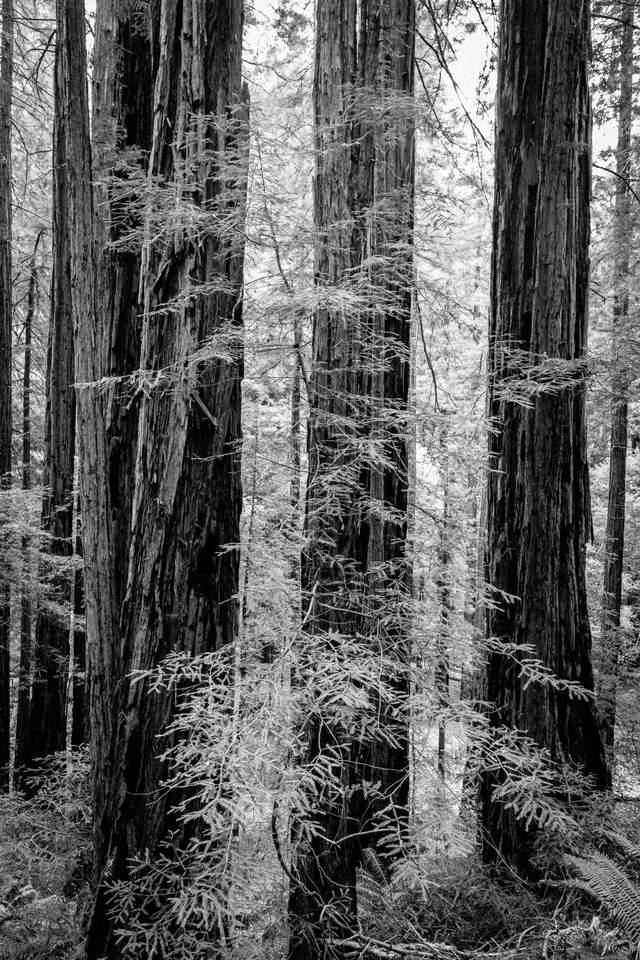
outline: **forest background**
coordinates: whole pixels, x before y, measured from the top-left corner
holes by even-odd
[[[412,568],[410,619],[413,694],[410,745],[412,848],[390,875],[374,854],[359,866],[359,932],[348,955],[445,957],[628,956],[640,940],[637,705],[640,487],[636,315],[637,156],[635,86],[622,97],[624,23],[633,3],[594,3],[591,83],[595,122],[591,251],[588,424],[593,528],[586,553],[596,681],[615,674],[615,751],[609,807],[577,785],[573,807],[558,802],[558,783],[521,750],[500,756],[512,762],[510,804],[543,830],[547,865],[558,856],[560,835],[568,836],[559,873],[545,867],[544,880],[513,877],[506,886],[480,865],[473,805],[468,793],[480,737],[475,682],[483,658],[478,613],[484,594],[484,493],[487,477],[486,364],[490,297],[493,146],[497,13],[491,4],[428,0],[418,8],[415,100],[416,162],[411,408],[412,471],[409,528]],[[286,951],[290,844],[289,814],[296,795],[296,697],[291,658],[301,620],[300,573],[307,461],[305,441],[313,316],[319,305],[314,280],[313,6],[283,3],[274,8],[245,6],[243,67],[250,103],[245,239],[242,509],[238,641],[234,647],[231,728],[215,720],[216,684],[195,682],[176,723],[193,734],[173,775],[193,785],[215,833],[223,807],[234,819],[225,871],[205,844],[188,866],[189,881],[165,890],[171,863],[160,859],[112,890],[120,957],[193,956],[212,928],[224,927],[224,949],[234,954],[280,956]],[[13,9],[14,69],[12,88],[12,417],[11,488],[2,490],[3,581],[9,613],[11,758],[0,806],[0,954],[8,958],[81,956],[91,905],[91,802],[86,749],[81,542],[73,533],[71,556],[52,556],[50,530],[42,529],[48,342],[51,311],[55,5],[19,0]],[[63,720],[68,748],[30,775],[20,772],[20,695],[38,688],[38,610],[62,623],[69,655],[57,673],[70,691]],[[612,402],[625,384],[630,454],[626,462],[624,571],[620,625],[615,627],[615,663],[611,662],[603,600]],[[235,745],[227,771],[230,799],[225,805],[206,778],[227,737]],[[186,666],[178,656],[158,674],[157,685],[202,681],[202,666]],[[629,292],[625,323],[613,334],[621,262]],[[620,117],[627,105],[631,113],[630,145],[620,170]],[[622,240],[616,210],[622,180],[632,194]],[[553,683],[533,656],[524,665],[528,683]],[[86,28],[91,49],[94,19],[90,9]],[[148,906],[164,890],[162,910]],[[605,839],[597,831],[601,820],[611,829]]]

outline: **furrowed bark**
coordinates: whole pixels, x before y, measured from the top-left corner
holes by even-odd
[[[46,537],[44,550],[58,561],[68,560],[68,572],[54,576],[52,600],[70,610],[73,501],[76,412],[74,384],[75,376],[70,257],[69,212],[67,181],[66,110],[64,100],[63,53],[59,39],[56,46],[54,82],[53,179],[52,207],[53,253],[52,289],[46,380],[45,444],[41,525]],[[37,612],[29,710],[23,737],[18,739],[16,747],[16,767],[34,768],[36,760],[66,748],[66,718],[70,620],[41,603]],[[30,793],[36,790],[36,782],[29,778],[22,781],[23,789]]]
[[[140,297],[140,263],[143,235],[143,202],[153,124],[153,74],[149,10],[130,0],[103,0],[97,5],[96,39],[93,82],[93,167],[96,184],[96,235],[99,320],[106,346],[105,371],[111,382],[108,394],[109,419],[108,424],[109,485],[114,547],[118,561],[114,572],[116,603],[119,611],[126,593],[140,392],[133,374],[139,370],[143,306]],[[126,651],[120,650],[119,674],[127,673]]]
[[[12,409],[11,392],[12,336],[12,173],[11,138],[13,74],[13,0],[2,0],[0,51],[0,492],[11,487],[12,451]],[[11,617],[10,586],[6,578],[0,583],[0,791],[7,791],[9,784],[10,736],[10,621]]]
[[[103,493],[110,510],[110,533],[113,557],[110,567],[114,627],[119,624],[127,586],[140,393],[137,375],[141,362],[142,303],[140,297],[140,264],[143,236],[143,211],[148,160],[152,137],[153,80],[149,6],[123,0],[102,0],[97,4],[93,82],[93,173],[95,188],[96,322],[101,353],[100,368],[105,379],[100,389],[105,436]],[[97,854],[96,869],[101,870],[108,854],[113,826],[115,797],[112,776],[118,777],[118,770],[112,768],[118,730],[111,720],[119,715],[132,657],[119,629],[111,651],[110,677],[105,677],[104,708],[110,710],[110,718],[104,718],[102,738],[95,744],[100,766],[104,766],[103,808],[100,813],[100,836],[102,845]],[[77,736],[82,735],[79,712],[73,720]],[[76,583],[76,599],[81,600],[82,584]],[[80,659],[82,655],[81,639],[78,635]]]
[[[58,41],[61,47],[67,161],[71,281],[80,472],[79,481],[82,519],[85,580],[86,638],[90,692],[94,818],[94,870],[98,876],[109,841],[104,834],[103,814],[111,786],[110,759],[104,748],[112,742],[116,644],[117,628],[113,568],[114,561],[111,514],[107,482],[109,461],[107,448],[108,396],[101,383],[105,372],[104,358],[106,354],[104,332],[97,321],[93,223],[93,206],[84,10],[83,0],[58,0],[56,7]]]
[[[73,632],[73,672],[71,734],[71,746],[78,747],[91,742],[89,688],[87,681],[87,661],[85,619],[84,575],[82,563],[82,536],[78,502],[76,517],[75,556],[77,565],[74,573],[73,606],[74,627]]]
[[[620,91],[616,156],[615,228],[613,339],[613,392],[611,410],[610,460],[607,517],[604,545],[604,572],[600,674],[598,684],[598,698],[604,725],[605,745],[613,748],[616,712],[617,674],[620,649],[620,620],[625,531],[626,465],[628,441],[628,404],[629,374],[625,361],[627,325],[629,313],[629,293],[631,258],[631,197],[628,186],[632,173],[631,137],[633,110],[634,30],[634,6],[624,2],[617,13],[623,23],[620,54]]]
[[[191,655],[228,650],[230,672],[237,629],[239,520],[242,501],[240,395],[243,361],[242,339],[243,227],[246,180],[248,94],[241,92],[242,6],[232,0],[216,5],[200,0],[188,6],[164,2],[151,5],[151,39],[155,80],[153,112],[154,119],[141,276],[143,308],[140,368],[146,377],[138,401],[137,445],[127,586],[121,620],[123,658],[133,671],[151,671],[173,650]],[[175,692],[150,692],[148,676],[133,684],[123,684],[121,722],[114,739],[109,879],[128,881],[133,862],[157,851],[180,853],[197,828],[180,820],[173,808],[185,796],[161,788],[172,767],[160,758],[171,742],[157,739],[175,714]],[[114,928],[104,897],[98,898],[89,933],[88,957],[119,957]],[[165,891],[158,890],[161,911],[166,915]]]
[[[529,647],[558,679],[578,682],[589,691],[594,690],[585,576],[585,547],[590,521],[585,405],[591,134],[587,67],[589,44],[589,4],[583,0],[502,0],[496,136],[496,179],[489,359],[489,413],[492,425],[489,441],[487,580],[498,604],[487,611],[488,637]],[[518,661],[531,654],[502,655],[498,650],[487,657],[487,698],[493,706],[489,715],[492,728],[520,729],[549,751],[552,760],[574,763],[604,788],[607,783],[607,766],[593,698],[578,698],[548,682],[525,685]],[[535,832],[492,796],[500,775],[483,772],[480,813],[484,860],[496,866],[504,859],[523,874],[531,873]]]
[[[20,786],[21,747],[26,741],[31,682],[33,605],[30,594],[33,582],[32,565],[30,554],[30,537],[23,536],[22,544],[23,554],[23,593],[21,599],[21,630],[19,676],[14,762],[14,785]],[[42,230],[36,238],[31,262],[24,332],[23,406],[22,488],[27,492],[32,487],[31,464],[31,363],[33,323],[36,309],[38,276],[36,262],[37,249],[42,235]]]
[[[292,960],[306,960],[334,949],[355,930],[357,908],[355,882],[357,865],[374,856],[380,869],[389,869],[402,845],[408,805],[408,645],[402,622],[409,584],[407,553],[409,330],[412,300],[413,128],[414,8],[412,2],[364,2],[359,9],[344,0],[321,0],[317,8],[315,87],[316,168],[314,210],[317,240],[315,270],[319,305],[314,316],[313,361],[310,381],[309,466],[301,578],[303,625],[307,640],[301,678],[317,705],[324,659],[339,663],[353,644],[380,651],[384,693],[367,685],[366,733],[354,737],[349,716],[341,718],[331,706],[312,707],[304,729],[306,766],[322,773],[322,791],[305,798],[318,829],[309,834],[294,813],[289,955]],[[352,665],[356,686],[358,666]]]
[[[441,471],[443,484],[443,511],[438,558],[439,569],[437,575],[436,583],[440,613],[440,626],[436,642],[434,677],[439,710],[445,712],[450,705],[450,655],[451,651],[450,622],[453,605],[452,601],[451,544],[449,489],[449,457],[447,447],[447,428],[443,425],[440,439],[441,453],[443,460]],[[441,715],[438,721],[438,741],[437,764],[438,774],[444,783],[446,774],[446,718]]]

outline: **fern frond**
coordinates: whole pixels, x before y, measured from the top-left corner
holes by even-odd
[[[372,878],[382,887],[387,886],[387,878],[379,857],[371,847],[363,848],[363,866]]]
[[[595,852],[586,857],[565,856],[565,862],[574,874],[576,878],[574,882],[588,893],[600,901],[609,914],[613,917],[629,940],[636,943],[640,942],[640,890],[614,861],[601,853]]]
[[[603,835],[611,842],[614,843],[627,858],[632,861],[636,869],[640,864],[640,844],[632,841],[631,839],[618,831],[606,830]]]

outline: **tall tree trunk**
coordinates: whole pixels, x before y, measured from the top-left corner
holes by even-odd
[[[291,402],[291,432],[290,436],[291,450],[290,456],[291,461],[290,502],[294,528],[297,532],[300,513],[300,502],[301,482],[300,478],[301,460],[301,378],[302,318],[298,309],[294,307],[293,320],[293,335],[294,339],[293,358],[293,372]],[[292,572],[297,580],[299,574],[299,564]]]
[[[323,305],[315,311],[313,338],[313,366],[310,385],[309,460],[302,579],[305,642],[303,679],[312,696],[305,725],[307,781],[305,809],[312,810],[316,829],[308,831],[303,821],[294,816],[289,955],[294,960],[316,957],[351,934],[356,922],[356,868],[373,855],[383,869],[391,864],[402,841],[408,803],[408,641],[402,625],[409,585],[407,556],[409,335],[412,295],[414,6],[411,0],[366,0],[359,6],[346,0],[320,0],[317,7],[315,85],[316,176],[315,180],[316,282]],[[327,663],[341,664],[357,685],[364,684],[368,706],[355,717],[337,715],[332,705],[336,686],[347,681],[341,674],[333,679],[330,694],[326,686]],[[362,677],[371,648],[381,655],[381,689]],[[365,733],[354,735],[352,727],[363,725]],[[325,697],[326,708],[316,706]]]
[[[108,476],[115,556],[115,593],[117,609],[121,609],[127,586],[140,391],[134,375],[139,370],[143,308],[140,291],[140,265],[144,226],[142,208],[153,128],[153,72],[149,12],[118,0],[101,0],[97,7],[93,84],[93,167],[96,184],[96,232],[99,323],[106,351],[105,374],[113,383],[107,394],[109,414],[108,431],[109,472]],[[126,651],[120,650],[119,676],[127,673]]]
[[[246,659],[246,653],[243,647],[249,613],[249,593],[252,577],[254,534],[257,499],[258,471],[258,451],[260,439],[259,425],[256,421],[251,468],[251,478],[248,496],[248,515],[246,543],[241,564],[242,574],[241,605],[241,615],[238,656],[239,675],[244,675]],[[275,658],[275,649],[272,641],[269,637],[261,646],[260,658],[263,663],[273,663]],[[244,472],[245,480],[248,472],[245,468]]]
[[[191,655],[228,650],[230,673],[238,624],[238,551],[241,502],[241,426],[243,234],[248,112],[241,95],[242,5],[235,0],[215,4],[201,0],[185,6],[166,1],[150,7],[155,77],[153,141],[149,162],[149,186],[162,185],[148,205],[141,281],[143,304],[141,368],[149,380],[140,397],[128,581],[121,623],[124,649],[130,651],[131,670],[150,671],[174,649]],[[128,880],[132,862],[161,851],[178,858],[196,827],[180,821],[172,807],[184,796],[161,788],[171,768],[161,758],[170,741],[157,742],[175,710],[174,693],[150,690],[148,678],[126,686],[114,753],[112,793],[115,800],[110,828],[110,879]],[[102,909],[95,908],[89,933],[88,957],[119,957],[112,921],[102,898]],[[162,923],[167,923],[166,891],[157,890]],[[223,880],[219,892],[222,927],[226,925]]]
[[[70,562],[73,552],[72,530],[75,438],[75,411],[73,333],[65,129],[66,117],[63,96],[63,53],[58,35],[55,59],[52,220],[53,224],[53,268],[46,385],[45,446],[41,526],[47,537],[45,549],[54,558],[68,561],[68,571],[54,578],[54,600],[69,612],[67,617],[41,603],[37,613],[32,683],[28,717],[23,736],[16,743],[16,768],[33,767],[35,760],[64,749],[66,744],[71,576]],[[24,782],[25,789],[35,790],[35,781]]]
[[[13,0],[2,0],[0,66],[0,491],[10,489],[12,461],[12,412],[11,389],[12,325],[12,158],[11,144],[13,72],[13,41],[14,19]],[[5,579],[0,584],[0,791],[7,791],[9,783],[10,737],[10,584]]]
[[[83,568],[79,562],[82,557],[82,536],[78,502],[76,518],[75,554],[77,565],[74,573],[73,604],[73,676],[72,697],[71,742],[72,747],[77,747],[90,742],[91,734],[89,719],[90,715],[89,692],[87,678],[86,633],[84,624],[85,614],[84,581]]]
[[[21,603],[21,632],[18,695],[14,763],[14,783],[19,784],[20,780],[19,769],[22,762],[21,755],[21,744],[26,743],[31,681],[33,608],[31,590],[33,581],[30,551],[30,537],[24,535],[22,540],[23,560],[23,581]],[[24,331],[23,404],[22,489],[28,492],[32,487],[31,464],[31,374],[32,332],[37,300],[37,284],[38,280],[36,262],[37,250],[42,234],[42,230],[36,237],[30,268]]]
[[[476,535],[472,540],[468,554],[469,581],[469,602],[465,612],[465,620],[471,624],[471,648],[469,661],[463,669],[461,680],[461,701],[472,704],[474,709],[484,710],[486,699],[486,689],[487,673],[484,666],[484,645],[486,606],[484,592],[484,571],[486,551],[487,498],[485,485],[481,498],[479,516],[477,520],[478,507],[475,499],[470,513],[472,518],[472,529]],[[477,812],[478,788],[478,752],[474,743],[468,743],[462,786],[461,809],[473,818]]]
[[[586,440],[585,401],[591,136],[587,65],[589,45],[589,3],[581,0],[502,0],[496,124],[496,176],[489,359],[489,410],[492,426],[489,442],[487,581],[498,603],[488,610],[488,637],[530,647],[554,676],[594,690],[585,576],[585,543],[590,524],[589,482]],[[520,729],[548,751],[552,760],[574,762],[602,788],[607,785],[607,767],[593,699],[578,698],[553,683],[524,683],[517,657],[494,652],[488,656],[487,689],[492,727]],[[525,874],[532,871],[531,858],[535,832],[492,795],[500,774],[484,771],[481,789],[481,822],[484,858],[493,865],[505,860]]]
[[[450,703],[450,652],[451,648],[450,633],[450,620],[452,608],[451,583],[451,539],[450,522],[449,461],[446,426],[443,424],[440,441],[442,461],[443,493],[443,513],[438,554],[438,571],[436,583],[440,610],[440,627],[436,641],[435,674],[435,685],[438,707],[440,712],[446,711]],[[439,777],[445,782],[446,766],[446,721],[441,712],[438,718],[438,739],[437,768]]]
[[[37,250],[42,233],[41,231],[36,238],[30,266],[24,329],[23,393],[22,442],[22,489],[28,492],[32,487],[31,460],[31,381],[33,326],[36,308],[38,279],[36,262]]]
[[[92,363],[108,381],[101,389],[100,401],[107,435],[108,493],[115,558],[105,575],[114,578],[114,619],[122,603],[126,579],[137,418],[134,387],[128,379],[139,363],[138,293],[141,225],[129,211],[126,215],[117,180],[126,181],[130,196],[134,176],[144,177],[142,153],[150,147],[152,77],[150,39],[143,19],[133,7],[104,1],[97,9],[94,81],[94,139],[96,147],[95,176],[99,185],[100,214],[96,219],[96,245],[100,253],[97,278],[98,286],[96,328],[99,338],[99,354]],[[67,399],[68,386],[74,382],[66,189],[64,103],[59,95],[56,123],[56,181],[54,203],[55,256],[60,269],[54,268],[54,312],[51,379],[51,422],[48,426],[52,474],[65,474],[62,483],[53,475],[43,510],[44,528],[55,527],[51,551],[69,556],[73,553],[72,490],[75,413],[73,398]],[[65,740],[60,720],[67,715],[62,691],[67,687],[68,627],[43,611],[39,618],[38,639],[42,660],[42,680],[33,697],[34,732],[30,758],[61,748]],[[72,740],[86,739],[85,695],[75,679]],[[127,668],[114,662],[113,677],[103,677],[101,683],[116,692],[118,679]],[[73,593],[76,607],[84,595],[81,571],[76,572]],[[76,658],[81,662],[85,659],[83,634],[75,631]],[[71,585],[68,579],[61,586],[65,601],[71,599]],[[118,709],[113,699],[107,709],[113,713]],[[64,508],[57,502],[60,494],[64,496]]]
[[[293,359],[293,375],[291,401],[290,464],[291,474],[289,494],[291,515],[290,534],[295,545],[299,544],[300,522],[302,516],[301,495],[301,446],[302,442],[301,429],[301,411],[303,366],[302,351],[302,328],[303,320],[298,308],[294,308],[293,319],[293,336],[294,340]],[[300,618],[300,586],[301,568],[299,550],[297,545],[292,559],[290,574],[294,587],[295,602],[292,606],[293,627],[296,631]]]
[[[106,379],[100,390],[106,447],[100,454],[105,457],[105,472],[100,478],[109,512],[112,561],[107,573],[111,583],[114,628],[119,622],[127,586],[139,410],[140,386],[136,376],[141,364],[142,305],[140,295],[140,262],[144,227],[142,211],[153,125],[153,73],[149,10],[144,6],[112,0],[100,0],[96,8],[93,84],[93,173],[95,185],[96,327],[99,338],[101,376]],[[110,656],[110,676],[103,678],[100,697],[103,720],[93,739],[96,761],[100,769],[100,796],[105,801],[98,814],[98,846],[96,850],[96,868],[99,874],[107,857],[114,815],[112,777],[119,774],[111,769],[117,731],[112,722],[122,708],[125,680],[130,668],[131,649],[114,635]],[[79,699],[73,727],[78,738],[81,734]],[[82,638],[76,633],[78,667],[82,659]],[[77,581],[75,597],[79,603],[84,593],[83,584]],[[86,644],[92,643],[88,618]],[[89,676],[92,670],[89,650]]]
[[[615,246],[614,259],[613,358],[613,385],[608,503],[605,541],[601,660],[598,694],[604,725],[605,744],[613,748],[616,712],[617,673],[620,647],[620,623],[625,523],[626,462],[628,439],[628,389],[629,375],[625,362],[627,323],[629,312],[629,290],[631,239],[631,196],[629,190],[631,171],[631,133],[633,109],[634,31],[634,8],[632,3],[619,3],[618,17],[623,22],[620,55],[620,96],[618,110],[618,132],[616,156]]]
[[[81,503],[85,584],[86,639],[89,678],[93,769],[94,840],[96,876],[101,868],[108,844],[105,834],[104,811],[111,787],[109,746],[113,739],[116,669],[117,612],[115,602],[113,565],[117,560],[113,553],[111,507],[109,499],[107,432],[110,399],[101,382],[105,373],[106,337],[97,319],[93,233],[93,207],[84,6],[83,0],[56,0],[57,34],[63,60],[62,68],[65,121],[72,305],[79,446],[79,480]]]

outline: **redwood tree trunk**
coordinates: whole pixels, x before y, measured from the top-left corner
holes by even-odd
[[[585,577],[585,543],[590,524],[589,483],[586,440],[585,404],[590,178],[590,104],[588,87],[589,7],[587,0],[502,0],[497,97],[496,172],[489,366],[489,410],[492,426],[489,445],[487,580],[499,603],[488,610],[488,636],[499,641],[530,645],[539,659],[556,676],[594,690]],[[489,721],[494,728],[520,729],[549,751],[552,760],[574,762],[602,788],[607,784],[606,762],[593,699],[577,699],[547,683],[525,685],[516,658],[496,652],[488,656],[487,698],[493,705]],[[524,873],[530,872],[534,832],[492,796],[498,774],[484,772],[481,790],[481,822],[484,858],[494,865],[504,859]]]
[[[111,785],[109,748],[113,736],[116,672],[117,614],[115,600],[113,565],[117,560],[113,552],[111,508],[107,481],[108,473],[107,425],[109,421],[109,395],[101,382],[106,372],[104,360],[109,340],[97,320],[93,231],[93,207],[84,5],[83,0],[57,0],[56,8],[58,41],[61,49],[66,143],[72,305],[78,433],[79,437],[79,479],[81,503],[85,581],[86,637],[89,678],[93,772],[94,842],[96,875],[100,869],[107,846],[103,816]]]
[[[100,369],[108,380],[101,390],[103,422],[106,444],[102,494],[109,506],[112,559],[108,574],[111,579],[114,624],[119,622],[127,585],[140,392],[134,373],[140,369],[141,332],[140,265],[143,229],[142,206],[152,134],[153,80],[149,13],[119,0],[102,0],[97,4],[93,80],[93,173],[96,197],[95,232],[96,270],[96,329],[100,338]],[[111,677],[104,677],[102,699],[105,714],[102,730],[94,739],[96,762],[101,771],[103,806],[99,814],[99,846],[96,851],[98,872],[107,858],[115,797],[110,781],[116,731],[112,723],[122,707],[123,684],[130,668],[131,649],[114,637],[111,652]],[[80,703],[74,711],[74,737],[82,736]],[[76,634],[78,645],[76,660],[80,668],[83,660],[82,637]],[[79,603],[84,592],[82,583],[76,582],[75,599]]]
[[[440,615],[440,628],[438,632],[436,642],[434,672],[435,689],[440,715],[438,719],[438,741],[437,764],[438,774],[444,783],[446,776],[446,720],[443,714],[450,705],[450,661],[451,651],[450,620],[453,607],[452,596],[450,495],[449,486],[449,456],[447,447],[448,441],[446,426],[442,426],[440,442],[442,462],[441,471],[443,483],[443,511],[438,552],[438,567],[436,583]]]
[[[14,783],[20,784],[21,748],[27,741],[28,734],[27,730],[30,696],[32,657],[32,636],[33,608],[31,593],[33,581],[30,551],[30,537],[23,536],[22,544],[23,554],[23,579],[21,603],[21,627],[18,695],[14,763]],[[31,261],[24,331],[23,412],[22,489],[28,491],[32,487],[31,464],[31,360],[33,323],[36,309],[38,280],[36,262],[37,251],[42,231],[37,236]]]
[[[12,355],[12,180],[11,137],[13,73],[13,0],[2,0],[0,52],[0,491],[11,486],[12,451],[11,361]],[[0,790],[9,789],[10,734],[10,584],[4,580],[0,584]]]
[[[113,524],[113,545],[118,561],[114,568],[116,605],[121,610],[127,584],[140,391],[133,375],[139,369],[143,305],[140,298],[140,264],[143,228],[141,202],[144,195],[148,157],[152,142],[153,118],[153,74],[149,16],[120,0],[101,0],[97,6],[93,83],[93,167],[96,186],[96,224],[98,304],[98,321],[104,337],[106,375],[115,381],[108,394],[109,410],[108,437],[109,466],[108,481]],[[126,661],[119,665],[120,675],[127,672]]]
[[[46,385],[45,448],[41,526],[47,537],[45,548],[56,559],[66,558],[69,563],[68,573],[55,577],[53,599],[70,612],[73,502],[75,440],[75,412],[73,332],[65,129],[66,121],[63,93],[63,53],[58,36],[55,60],[52,217],[53,223],[53,268]],[[66,719],[70,616],[66,617],[42,604],[37,613],[32,683],[28,719],[22,737],[16,741],[16,767],[32,767],[35,760],[64,749],[66,745]]]
[[[192,655],[231,648],[237,634],[238,551],[241,502],[241,427],[243,232],[247,119],[241,92],[242,5],[235,0],[175,4],[167,1],[150,6],[155,78],[153,135],[148,180],[162,185],[148,206],[142,262],[143,315],[140,366],[149,380],[138,403],[137,450],[132,507],[130,562],[120,627],[131,670],[151,670],[174,649]],[[180,823],[170,808],[182,797],[160,788],[171,768],[160,757],[170,742],[157,740],[175,711],[175,693],[150,691],[148,680],[123,685],[121,721],[114,740],[109,879],[128,880],[134,859],[161,853],[178,858],[195,826]],[[105,901],[98,899],[89,932],[88,957],[120,956]],[[169,904],[158,889],[159,909],[164,924]]]
[[[408,801],[407,642],[402,623],[408,588],[406,548],[408,477],[409,324],[412,299],[414,5],[411,0],[366,0],[359,6],[346,0],[320,0],[317,7],[315,86],[316,177],[315,181],[316,283],[321,305],[314,316],[309,433],[309,466],[302,565],[302,602],[305,643],[302,679],[311,696],[305,723],[307,769],[314,770],[316,787],[306,786],[305,805],[318,829],[309,832],[299,815],[294,818],[289,954],[297,960],[320,956],[327,948],[341,953],[340,941],[354,932],[356,921],[356,868],[374,853],[383,870],[391,864],[403,840]],[[365,685],[367,708],[355,716],[336,711],[333,692],[322,686],[328,664],[341,664],[356,685]],[[372,648],[379,657],[383,692],[361,677]],[[347,682],[339,673],[334,684]]]
[[[610,461],[607,518],[604,546],[604,571],[601,668],[598,686],[599,702],[604,723],[604,734],[607,747],[613,748],[616,712],[617,673],[620,645],[620,624],[625,524],[626,465],[628,439],[628,388],[629,374],[625,364],[626,328],[629,312],[629,290],[631,243],[631,197],[628,187],[631,174],[631,134],[633,111],[634,27],[634,5],[626,2],[619,4],[618,16],[623,23],[620,54],[620,95],[618,111],[618,134],[616,156],[616,181],[613,332],[613,395],[612,399]]]
[[[81,525],[78,508],[76,515],[75,557],[77,566],[74,573],[73,606],[74,623],[73,640],[73,674],[71,736],[71,747],[77,747],[91,742],[89,690],[87,673],[86,631],[84,625],[85,612],[84,579],[83,567],[80,562],[82,558],[82,538]]]

